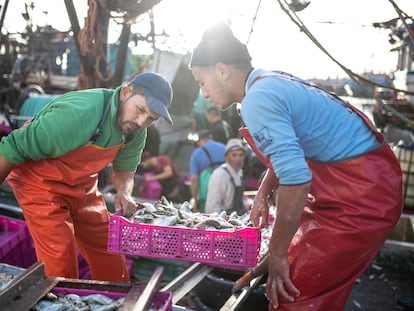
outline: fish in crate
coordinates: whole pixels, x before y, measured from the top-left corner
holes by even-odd
[[[111,215],[109,231],[108,251],[146,257],[172,259],[194,262],[202,262],[217,266],[243,270],[256,265],[260,246],[260,229],[251,225],[249,213],[239,216],[235,212],[228,216],[225,211],[221,213],[205,214],[191,212],[191,205],[187,202],[177,205],[170,202],[163,196],[153,204],[145,202],[137,204],[138,209],[129,219],[118,215]]]

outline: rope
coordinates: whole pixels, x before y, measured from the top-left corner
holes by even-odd
[[[398,15],[400,19],[403,23],[407,31],[409,37],[412,42],[414,43],[414,35],[410,29],[410,28],[407,24],[405,18],[401,15],[404,13],[404,14],[407,18],[407,14],[405,14],[396,4],[393,0],[389,0],[393,6]]]
[[[375,85],[385,87],[393,90],[393,88],[375,83],[353,72],[338,61],[326,50],[312,34],[305,25],[299,18],[294,10],[292,10],[286,0],[277,0],[281,8],[299,28],[303,32],[307,35],[314,44],[321,50],[347,74],[350,78],[352,80],[371,96],[384,110],[396,116],[402,120],[407,126],[407,127],[414,128],[414,121],[408,118],[404,115],[391,107],[382,99],[377,96],[369,89],[364,85],[359,82],[362,81]],[[411,94],[411,92],[407,92],[403,90],[395,90]],[[393,1],[393,0],[389,0],[393,4],[396,9],[397,7]],[[408,33],[410,33],[409,27],[408,29]]]
[[[100,81],[109,81],[112,76],[112,71],[105,52],[103,48],[102,31],[101,23],[98,21],[100,9],[107,9],[106,0],[88,0],[88,12],[84,28],[79,32],[78,37],[81,55],[86,56],[93,56],[94,62],[93,66],[94,70],[93,72],[95,77]],[[81,73],[79,77],[79,85],[81,89],[93,88],[100,85],[90,85],[89,81],[85,72],[85,68],[81,65]],[[106,76],[103,74],[101,64],[103,64],[105,68]]]
[[[253,34],[253,29],[255,22],[257,18],[258,12],[261,5],[261,0],[259,0],[258,6],[257,6],[255,14],[253,18],[251,27],[248,37],[246,44],[247,45],[248,45],[252,32]]]

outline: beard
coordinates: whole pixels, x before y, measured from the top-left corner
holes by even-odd
[[[123,134],[126,135],[130,134],[137,131],[141,129],[141,128],[136,122],[132,121],[122,121],[122,119],[118,118],[118,126]]]
[[[119,104],[117,118],[117,125],[121,132],[125,135],[127,135],[137,131],[141,129],[141,128],[138,123],[134,120],[127,120],[125,117],[124,108],[126,101],[130,98],[128,98],[124,101],[120,101]]]

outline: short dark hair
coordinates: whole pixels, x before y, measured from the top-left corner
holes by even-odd
[[[141,86],[134,83],[129,83],[128,85],[133,95],[138,95],[145,96],[145,89]]]
[[[251,61],[240,61],[230,64],[230,65],[237,69],[241,70],[242,71],[250,71],[253,67],[251,63]]]
[[[203,139],[207,139],[205,138],[211,139],[212,137],[212,135],[210,131],[206,129],[204,129],[197,132],[198,137],[198,141],[202,140]]]
[[[224,63],[230,65],[234,65],[238,63],[247,65],[251,63],[251,56],[250,56],[246,45],[241,42],[234,36],[232,31],[226,23],[222,22],[218,22],[206,30],[203,34],[202,40],[194,50],[191,59],[189,66],[190,68],[194,66],[206,67],[220,63]]]
[[[143,162],[151,158],[152,156],[150,152],[148,151],[144,151],[141,156],[141,162]]]

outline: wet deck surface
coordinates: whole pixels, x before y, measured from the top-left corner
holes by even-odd
[[[358,280],[353,289],[350,297],[344,311],[389,311],[396,310],[397,301],[402,297],[409,297],[414,299],[414,271],[409,272],[401,271],[397,271],[393,269],[385,268],[381,270],[377,270],[370,267],[364,273]]]

